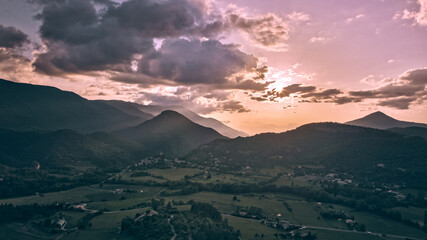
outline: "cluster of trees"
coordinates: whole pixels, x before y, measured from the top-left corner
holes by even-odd
[[[160,240],[170,240],[173,235],[171,228],[168,222],[168,216],[165,214],[158,214],[160,215],[155,215],[143,217],[136,221],[133,218],[127,217],[122,220],[121,229],[122,233],[130,236],[135,239]]]
[[[96,211],[98,212],[90,213],[86,214],[83,218],[79,219],[77,227],[80,229],[86,229],[91,227],[92,226],[91,221],[95,217],[100,215],[103,214],[103,211]]]
[[[336,212],[337,211],[329,210],[331,211],[321,212],[320,214],[323,218],[328,219],[346,219],[350,217],[342,211]]]
[[[207,203],[196,202],[191,205],[190,213],[203,217],[206,217],[211,219],[215,221],[217,221],[221,220],[221,215],[219,211],[213,206],[212,205]]]
[[[37,216],[45,217],[49,217],[53,215],[57,212],[67,207],[66,205],[62,204],[57,204],[41,205],[34,203],[36,204],[31,205],[15,206],[11,204],[6,204],[0,205],[0,225],[15,222],[25,222],[29,221],[33,219]]]
[[[241,217],[253,218],[258,219],[263,219],[267,218],[263,215],[263,210],[260,208],[253,206],[248,207],[244,206],[237,206],[233,215]]]
[[[317,235],[316,234],[312,234],[310,231],[306,234],[302,234],[299,232],[294,232],[296,233],[292,235],[291,233],[274,233],[273,235],[277,238],[284,239],[301,240],[315,240],[317,239]]]
[[[127,217],[122,220],[121,229],[121,233],[136,239],[158,239],[162,240],[171,239],[175,232],[180,239],[217,240],[238,240],[240,236],[240,231],[235,232],[228,224],[228,220],[223,220],[218,210],[210,204],[194,202],[195,201],[187,202],[192,205],[190,211],[177,211],[169,201],[166,205],[164,200],[153,200],[147,204],[158,210],[155,214],[147,214],[151,211],[147,211],[144,215],[138,215],[133,218]]]

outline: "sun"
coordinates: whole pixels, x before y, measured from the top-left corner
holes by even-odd
[[[273,79],[274,82],[272,83],[268,86],[268,90],[273,91],[278,91],[276,92],[282,91],[283,88],[287,86],[292,82],[292,78],[290,77],[288,77],[276,76],[276,79],[274,75],[273,75],[271,79]]]

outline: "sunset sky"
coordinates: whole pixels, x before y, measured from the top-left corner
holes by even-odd
[[[88,99],[119,99],[143,104],[166,105],[182,105],[204,116],[213,117],[235,128],[251,134],[268,131],[279,132],[310,122],[329,121],[343,122],[361,117],[375,111],[380,111],[401,120],[427,123],[427,0],[166,0],[131,0],[125,1],[97,0],[0,0],[0,78],[20,82],[48,85],[75,92]]]

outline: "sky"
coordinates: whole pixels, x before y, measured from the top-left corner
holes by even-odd
[[[306,123],[326,121],[343,122],[355,119],[378,110],[401,120],[427,123],[427,0],[227,0],[0,0],[0,78],[18,82],[48,85],[75,92],[88,99],[115,99],[153,105],[180,105],[207,117],[213,117],[234,128],[253,134],[264,132],[281,132]]]

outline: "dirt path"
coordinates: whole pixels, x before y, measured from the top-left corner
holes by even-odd
[[[172,238],[171,239],[171,240],[175,240],[177,236],[176,232],[175,231],[174,227],[170,222],[170,220],[175,216],[172,215],[168,220],[168,222],[171,228],[173,234],[174,234]]]

